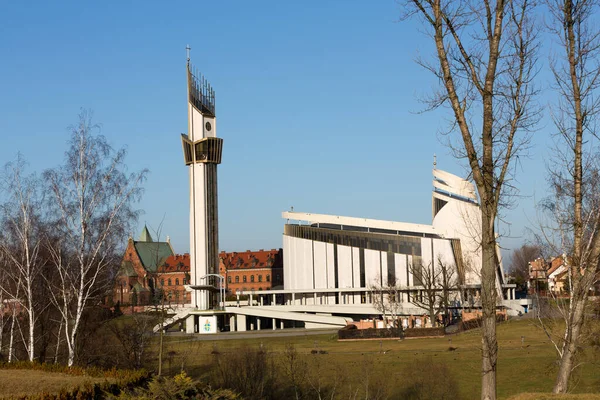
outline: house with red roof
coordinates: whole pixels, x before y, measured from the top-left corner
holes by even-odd
[[[264,291],[275,289],[283,289],[283,249],[278,249],[264,250],[262,249],[257,251],[246,250],[245,252],[220,252],[219,257],[220,263],[219,268],[220,274],[225,277],[226,287],[227,293],[234,294],[239,290]]]

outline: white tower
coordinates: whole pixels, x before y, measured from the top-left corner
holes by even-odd
[[[216,288],[219,284],[214,277],[202,279],[206,274],[219,274],[218,243],[218,207],[217,184],[217,165],[221,163],[221,157],[223,140],[216,137],[215,100],[215,92],[204,77],[194,72],[188,56],[187,67],[188,119],[188,135],[182,134],[182,141],[185,164],[189,166],[190,191],[190,287],[197,289],[192,291],[192,305],[200,310],[212,309],[215,305],[215,300],[209,287]]]

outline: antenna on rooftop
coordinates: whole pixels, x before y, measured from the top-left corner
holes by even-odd
[[[191,48],[188,43],[188,45],[186,45],[186,50],[187,62],[189,65],[190,59],[190,52]]]
[[[434,154],[433,168],[435,171],[437,164],[437,159],[436,154]]]

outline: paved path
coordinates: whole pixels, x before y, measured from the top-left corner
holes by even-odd
[[[226,332],[215,334],[189,334],[177,332],[171,332],[167,333],[167,336],[179,337],[182,340],[170,340],[170,342],[178,342],[205,340],[209,341],[214,340],[227,340],[250,339],[276,337],[288,337],[307,336],[329,334],[336,334],[339,329],[315,329],[293,328],[278,330],[266,330],[238,332]]]

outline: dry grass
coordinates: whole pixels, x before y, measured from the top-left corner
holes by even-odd
[[[0,398],[16,397],[34,394],[47,393],[57,393],[64,389],[68,390],[88,384],[103,382],[105,378],[94,378],[87,376],[76,376],[60,373],[55,373],[36,370],[18,369],[0,369]]]
[[[384,377],[389,384],[398,388],[406,384],[406,378],[402,372],[418,363],[443,363],[449,367],[452,376],[458,384],[461,399],[478,399],[480,394],[481,332],[477,329],[450,337],[435,338],[394,341],[339,342],[332,335],[264,338],[220,341],[190,341],[180,337],[169,337],[166,351],[170,356],[165,366],[166,372],[177,373],[183,368],[195,378],[203,379],[209,371],[213,350],[221,353],[234,352],[245,346],[256,347],[262,345],[278,357],[282,355],[287,344],[292,343],[300,354],[311,366],[318,359],[323,380],[332,380],[342,369],[347,377],[346,385],[359,386],[364,379],[366,362],[372,377]],[[551,392],[556,374],[556,353],[544,334],[527,320],[507,322],[498,326],[499,357],[498,372],[498,399],[507,399],[520,393],[530,393]],[[573,391],[577,393],[598,393],[600,389],[600,368],[598,353],[590,350],[583,358],[584,364],[576,370]],[[313,349],[324,350],[327,354],[315,356],[310,354]],[[600,400],[600,397],[589,397],[595,400]],[[450,345],[457,350],[449,351]],[[523,397],[528,400],[537,397]],[[524,335],[524,344],[520,341]]]
[[[526,393],[510,397],[508,400],[600,400],[600,394],[575,394],[559,395],[555,395],[544,393]]]

